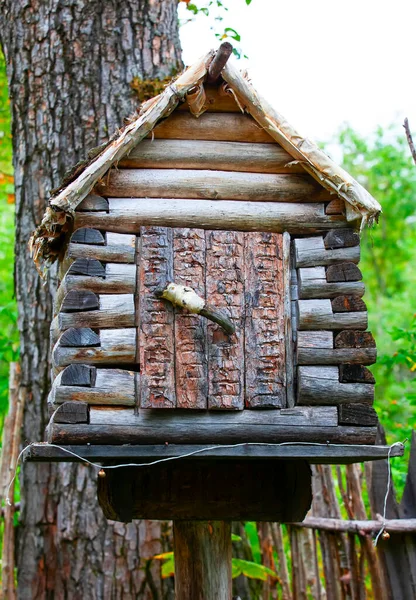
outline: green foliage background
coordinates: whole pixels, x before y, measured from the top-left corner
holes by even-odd
[[[10,126],[10,114],[4,57],[0,52],[0,424],[2,425],[7,408],[8,394],[8,366],[10,362],[18,358],[17,312],[13,294],[14,232],[14,195],[12,161],[12,148]]]

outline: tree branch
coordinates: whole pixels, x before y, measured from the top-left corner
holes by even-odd
[[[294,523],[296,526],[329,531],[348,532],[363,535],[367,533],[375,532],[379,531],[382,526],[386,531],[393,532],[398,532],[402,533],[407,532],[411,533],[416,531],[416,519],[404,519],[368,520],[346,520],[333,518],[315,517],[306,517],[304,521],[300,523]]]
[[[407,117],[406,117],[404,121],[404,122],[403,126],[405,130],[408,143],[412,156],[413,159],[416,165],[416,150],[410,130],[409,123]]]

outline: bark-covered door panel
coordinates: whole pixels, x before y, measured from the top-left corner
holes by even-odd
[[[285,387],[284,300],[282,258],[282,235],[271,233],[247,233],[232,231],[214,231],[194,229],[174,229],[159,227],[142,227],[139,259],[140,281],[138,306],[140,374],[139,400],[141,408],[186,408],[207,409],[279,408],[285,406]],[[235,334],[229,336],[217,325],[200,316],[188,314],[165,301],[155,298],[154,291],[169,281],[190,286],[211,305],[225,312],[235,326]]]

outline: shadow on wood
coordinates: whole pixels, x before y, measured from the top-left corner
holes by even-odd
[[[204,461],[185,460],[147,467],[106,469],[106,476],[98,479],[98,501],[107,519],[129,522],[133,519],[184,520],[250,520],[283,522],[302,521],[312,502],[310,467],[306,461],[224,460],[220,462],[209,460]]]

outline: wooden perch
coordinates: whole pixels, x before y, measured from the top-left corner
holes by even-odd
[[[228,42],[223,42],[220,46],[208,69],[207,82],[210,83],[214,83],[218,79],[220,75],[222,70],[226,64],[233,51],[233,46]]]
[[[185,309],[192,313],[201,315],[221,326],[224,331],[230,335],[236,332],[233,324],[224,313],[206,304],[204,300],[199,296],[196,293],[192,288],[170,282],[162,289],[155,290],[156,297],[166,299],[174,305]]]

